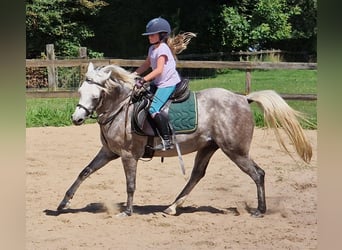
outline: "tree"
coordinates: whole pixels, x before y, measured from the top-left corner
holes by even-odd
[[[301,14],[296,16],[291,17],[290,21],[292,25],[292,36],[291,41],[284,41],[284,46],[289,45],[288,49],[292,51],[302,51],[304,50],[315,53],[317,52],[317,0],[288,0],[299,6],[302,10]]]
[[[78,48],[81,46],[83,41],[90,37],[94,36],[94,32],[86,25],[85,21],[87,16],[96,15],[102,7],[106,6],[106,2],[98,0],[92,1],[82,0],[78,1],[68,0],[26,0],[26,38],[27,58],[32,58],[39,57],[45,49],[45,45],[52,42],[56,47],[56,54],[59,56],[76,56],[78,52]]]
[[[290,21],[292,25],[293,31],[292,38],[295,39],[303,39],[301,38],[308,39],[317,36],[317,0],[288,0],[288,3],[293,5],[297,5],[302,10],[300,14],[301,15],[291,16]]]
[[[245,50],[249,47],[258,49],[267,46],[270,42],[288,39],[291,37],[292,27],[290,21],[291,17],[300,13],[301,9],[296,5],[288,5],[286,0],[243,0],[245,1],[234,2],[230,5],[224,4],[220,6],[218,18],[214,22],[211,32],[220,39],[221,43],[222,49],[227,50]]]
[[[149,44],[147,39],[140,34],[144,32],[146,23],[152,18],[161,16],[167,19],[176,33],[183,31],[191,31],[197,34],[197,38],[192,40],[190,45],[184,53],[201,54],[211,52],[225,52],[229,54],[232,50],[261,49],[275,48],[293,51],[301,51],[306,50],[315,51],[317,34],[316,26],[317,6],[317,0],[199,0],[194,3],[189,1],[177,0],[170,1],[164,0],[133,0],[129,1],[121,0],[91,0],[26,0],[27,20],[27,58],[39,57],[47,43],[55,43],[57,56],[77,56],[77,50],[79,46],[86,46],[90,55],[95,54],[91,51],[98,51],[109,57],[132,58],[145,58]]]

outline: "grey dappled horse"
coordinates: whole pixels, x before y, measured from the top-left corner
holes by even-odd
[[[265,172],[250,158],[249,153],[254,127],[254,122],[249,103],[257,102],[264,111],[265,120],[269,127],[273,127],[281,146],[288,152],[280,135],[279,127],[285,131],[302,160],[308,163],[311,159],[312,149],[298,121],[302,118],[298,112],[289,107],[285,101],[276,93],[270,90],[254,92],[246,96],[236,94],[222,88],[210,88],[196,92],[198,104],[198,127],[196,131],[190,134],[177,134],[176,138],[181,150],[182,154],[186,154],[197,151],[190,179],[176,199],[164,212],[175,216],[177,207],[181,205],[195,186],[205,174],[210,158],[220,148],[240,169],[251,177],[256,184],[257,190],[258,206],[252,214],[256,216],[262,216],[266,211],[264,180]],[[86,78],[79,89],[80,97],[79,102],[72,116],[74,125],[81,125],[95,110],[98,115],[98,122],[100,126],[102,147],[92,161],[86,166],[66,193],[57,210],[62,210],[69,206],[70,202],[81,183],[88,177],[111,161],[120,157],[123,165],[126,178],[127,197],[126,210],[119,215],[125,216],[133,214],[133,197],[136,187],[136,174],[138,160],[144,155],[144,148],[147,142],[147,137],[133,133],[131,127],[131,120],[133,105],[129,102],[133,89],[135,75],[118,66],[112,65],[96,68],[90,63],[86,74]],[[154,156],[167,157],[177,156],[176,149],[164,151],[156,151]]]

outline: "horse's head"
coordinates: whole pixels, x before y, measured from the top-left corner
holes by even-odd
[[[79,125],[83,124],[86,119],[91,116],[96,109],[100,105],[105,89],[105,83],[110,77],[111,71],[107,70],[105,71],[102,69],[95,69],[93,64],[89,63],[87,72],[86,73],[86,79],[82,83],[78,91],[80,95],[79,103],[78,103],[76,108],[72,116],[72,120],[75,125]]]
[[[123,69],[118,66],[110,65],[103,67],[98,68],[94,68],[94,66],[90,61],[86,74],[85,73],[86,78],[81,85],[78,91],[80,95],[79,102],[72,116],[72,120],[75,125],[81,125],[88,118],[102,105],[105,94],[113,89],[118,86],[122,87],[122,85],[127,83],[132,85],[134,82],[134,75]],[[114,82],[111,78],[115,78]]]

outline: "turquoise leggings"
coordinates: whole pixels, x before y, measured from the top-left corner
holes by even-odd
[[[161,109],[165,104],[174,91],[176,87],[177,86],[172,86],[168,87],[162,88],[157,88],[157,89],[153,98],[152,103],[149,109],[149,112],[153,118],[155,115],[155,114],[159,113]]]

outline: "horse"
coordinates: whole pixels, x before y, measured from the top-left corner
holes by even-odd
[[[305,118],[303,114],[291,108],[279,94],[272,90],[263,90],[244,95],[238,94],[222,88],[210,88],[194,92],[196,96],[198,113],[197,129],[191,133],[175,135],[182,154],[197,152],[190,177],[182,190],[171,205],[166,208],[163,212],[169,215],[176,215],[178,207],[182,205],[187,197],[196,185],[205,175],[208,164],[214,153],[219,149],[256,183],[258,207],[249,212],[256,217],[262,217],[266,212],[265,185],[264,186],[265,172],[250,156],[249,152],[255,126],[250,103],[255,102],[264,112],[264,117],[266,125],[273,130],[280,145],[287,153],[291,155],[285,144],[282,131],[284,131],[302,161],[306,163],[310,162],[312,155],[312,148],[302,127],[300,121]],[[100,129],[101,145],[100,150],[87,166],[81,171],[67,192],[57,208],[57,211],[62,211],[70,206],[70,201],[81,184],[88,177],[111,161],[120,158],[123,165],[126,181],[127,201],[123,210],[118,216],[131,216],[133,212],[133,198],[136,187],[136,178],[137,164],[144,154],[144,147],[147,143],[148,137],[133,132],[131,123],[133,106],[131,101],[131,97],[135,89],[134,84],[136,75],[116,65],[110,65],[95,67],[90,61],[85,77],[78,90],[80,96],[79,101],[71,118],[74,125],[81,125],[96,112]],[[153,157],[172,157],[177,156],[177,149],[163,151],[156,151]]]

